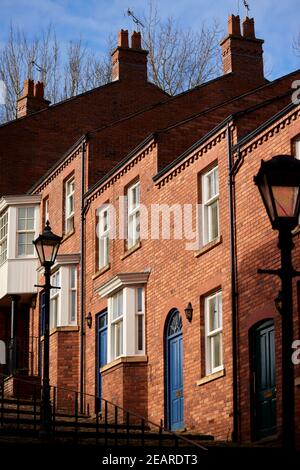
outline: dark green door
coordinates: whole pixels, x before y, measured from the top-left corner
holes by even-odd
[[[254,330],[254,424],[255,438],[258,439],[272,435],[276,432],[276,381],[275,358],[275,334],[273,321],[266,321]]]

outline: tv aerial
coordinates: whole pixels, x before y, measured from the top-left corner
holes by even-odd
[[[133,12],[133,11],[128,8],[127,11],[127,15],[132,18],[133,22],[139,27],[140,27],[144,28],[144,24],[137,18]]]

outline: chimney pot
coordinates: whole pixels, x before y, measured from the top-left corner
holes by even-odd
[[[250,18],[246,17],[243,20],[243,37],[248,38],[255,38],[255,37],[254,18]]]
[[[139,32],[134,31],[131,35],[131,48],[136,49],[141,49],[141,33]]]
[[[121,29],[118,34],[118,47],[128,48],[129,47],[128,36],[128,30],[125,30]]]
[[[34,86],[34,95],[36,98],[43,99],[44,97],[44,84],[41,82],[37,82]]]
[[[230,15],[228,18],[228,34],[230,35],[237,36],[241,36],[240,18],[239,15],[235,16],[236,15]]]
[[[23,96],[34,96],[34,81],[30,79],[28,79],[24,80]]]

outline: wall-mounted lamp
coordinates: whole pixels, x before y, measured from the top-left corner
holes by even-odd
[[[187,320],[190,322],[192,321],[193,311],[192,305],[190,301],[185,309],[184,309]]]
[[[276,297],[274,301],[275,303],[276,310],[281,314],[282,314],[282,306],[283,302],[282,291],[280,290],[277,297]]]
[[[32,296],[31,301],[31,305],[30,305],[33,310],[36,308],[37,299],[37,295],[36,294]]]
[[[86,317],[86,320],[88,328],[91,329],[92,325],[92,320],[93,322],[92,316],[90,311]]]

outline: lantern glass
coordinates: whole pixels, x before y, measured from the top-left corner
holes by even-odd
[[[299,189],[299,187],[292,186],[286,187],[288,186],[273,186],[272,188],[274,199],[277,215],[279,217],[294,217],[298,214],[295,214],[296,207]]]
[[[47,222],[45,228],[42,234],[35,240],[33,242],[35,246],[41,265],[44,266],[45,264],[50,265],[54,265],[57,254],[62,238],[52,233],[51,228],[48,221]]]
[[[278,155],[267,161],[262,161],[259,171],[254,180],[258,187],[273,228],[277,229],[284,228],[294,229],[298,224],[300,204],[300,193],[299,189],[300,183],[300,161],[289,155]]]

